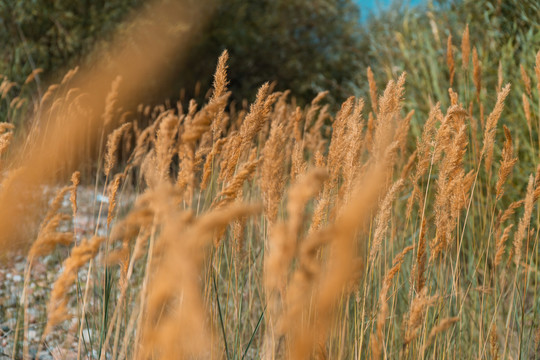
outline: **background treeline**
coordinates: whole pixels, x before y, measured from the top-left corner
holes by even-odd
[[[353,0],[265,0],[255,1],[233,0],[208,0],[208,9],[213,15],[195,33],[189,53],[171,61],[172,75],[169,82],[149,91],[148,101],[162,102],[163,97],[178,98],[183,88],[184,99],[203,97],[210,86],[215,61],[223,49],[228,49],[230,54],[229,74],[232,97],[238,103],[244,99],[253,100],[253,89],[268,81],[275,81],[277,90],[289,89],[300,104],[309,102],[320,91],[329,90],[329,102],[339,103],[352,94],[364,96],[368,95],[365,76],[368,63],[379,81],[390,79],[404,70],[408,72],[407,91],[426,113],[430,105],[426,94],[436,94],[440,99],[450,85],[447,68],[439,68],[440,60],[446,56],[448,34],[462,34],[466,24],[470,24],[471,44],[476,47],[483,69],[497,69],[499,60],[507,77],[522,65],[533,65],[533,55],[540,45],[540,4],[534,0],[430,1],[421,6],[408,9],[398,2],[377,16],[369,16],[365,23],[360,23],[360,10]],[[55,0],[28,1],[6,0],[0,3],[0,43],[4,46],[0,58],[0,74],[15,84],[6,91],[2,87],[2,120],[8,116],[9,104],[21,91],[27,95],[37,92],[34,84],[25,88],[22,84],[34,69],[43,69],[36,83],[39,88],[59,79],[66,70],[78,64],[92,62],[91,49],[105,47],[113,31],[122,29],[125,20],[150,2],[143,0],[77,1]],[[492,72],[482,74],[485,85],[496,86],[497,73]]]
[[[193,44],[188,54],[183,54],[177,64],[171,64],[173,75],[165,89],[160,89],[160,95],[177,96],[181,89],[185,89],[185,98],[202,95],[209,89],[217,57],[226,47],[230,53],[230,88],[235,99],[239,101],[253,96],[253,89],[268,81],[276,81],[277,88],[290,90],[299,100],[308,100],[322,90],[331,90],[333,100],[341,100],[358,89],[357,76],[363,68],[368,49],[367,39],[359,23],[359,10],[351,0],[317,0],[313,1],[295,0],[265,0],[259,1],[217,0],[208,2],[208,10],[214,15],[194,32]],[[150,2],[144,0],[78,1],[55,1],[45,0],[29,1],[7,0],[0,3],[0,42],[6,46],[0,57],[0,72],[19,85],[36,68],[44,69],[42,76],[49,80],[64,73],[66,69],[84,61],[89,64],[93,59],[87,56],[92,48],[105,46],[114,30],[122,31],[123,21]]]

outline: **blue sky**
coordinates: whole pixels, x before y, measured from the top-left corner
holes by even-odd
[[[393,0],[355,0],[361,10],[362,20],[364,20],[369,14],[371,12],[377,13],[381,8],[383,9],[393,2]],[[408,4],[411,6],[417,5],[426,1],[424,0],[403,0],[402,3],[404,4]]]

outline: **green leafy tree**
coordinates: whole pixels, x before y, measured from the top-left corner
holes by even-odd
[[[219,2],[198,46],[194,51],[191,66],[205,58],[214,67],[214,60],[225,47],[230,51],[230,76],[233,95],[241,98],[253,96],[254,89],[266,81],[277,81],[277,89],[290,89],[295,96],[302,100],[309,100],[320,91],[329,90],[334,100],[340,101],[356,92],[358,83],[358,74],[365,66],[365,55],[368,47],[359,22],[359,10],[351,0],[263,0],[259,1],[225,0]],[[204,79],[212,69],[201,66],[199,71],[192,80]]]
[[[120,22],[140,4],[141,0],[34,0],[2,0],[0,4],[0,42],[3,46],[3,50],[0,54],[0,72],[11,80],[20,83],[36,68],[42,68],[45,74],[49,74],[59,69],[64,69],[75,64],[96,44],[96,40],[104,38],[119,26]]]
[[[203,26],[203,31],[193,31],[192,46],[188,53],[170,61],[173,73],[168,84],[162,84],[160,91],[151,91],[152,100],[161,101],[163,95],[174,97],[184,88],[188,98],[195,95],[196,82],[201,82],[202,95],[210,86],[217,58],[224,48],[230,51],[230,88],[237,101],[253,96],[257,87],[267,81],[275,81],[278,90],[290,89],[300,102],[308,101],[320,91],[329,89],[333,100],[340,101],[357,91],[357,75],[363,67],[367,44],[363,39],[359,22],[359,10],[351,0],[209,0],[209,6],[214,15]],[[67,68],[80,63],[97,43],[102,44],[114,30],[122,30],[121,21],[150,2],[144,0],[5,0],[0,3],[0,41],[5,47],[0,56],[0,72],[19,84],[36,68],[43,68],[45,77],[60,77]]]

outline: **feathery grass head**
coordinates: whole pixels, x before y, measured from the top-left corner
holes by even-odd
[[[104,171],[105,176],[109,176],[112,169],[113,169],[117,162],[116,153],[118,149],[119,143],[123,135],[132,125],[131,123],[125,123],[116,129],[109,135],[107,140],[105,160]]]
[[[502,152],[501,164],[499,169],[498,178],[496,185],[496,198],[500,199],[505,191],[503,187],[505,182],[511,173],[514,166],[517,162],[517,157],[513,157],[513,151],[512,138],[510,132],[506,126],[503,126],[504,131],[506,140],[505,141]]]
[[[450,82],[450,86],[454,85],[453,84],[455,72],[455,67],[453,51],[452,44],[452,37],[450,33],[447,40],[447,48],[446,59],[449,72]]]
[[[510,91],[510,84],[507,84],[497,95],[497,100],[495,105],[492,111],[488,117],[485,125],[483,146],[481,151],[481,155],[485,160],[485,166],[488,172],[491,167],[496,126],[504,108],[504,102]]]
[[[81,243],[73,248],[70,256],[64,262],[63,266],[64,270],[54,284],[48,304],[48,312],[47,323],[43,336],[44,339],[53,329],[57,325],[61,322],[70,318],[67,307],[69,299],[68,297],[69,289],[75,281],[80,268],[96,255],[101,244],[106,239],[102,237],[95,237],[89,240],[83,239]]]
[[[462,36],[461,48],[462,52],[462,69],[467,70],[469,65],[470,49],[469,28],[469,24],[466,24],[466,26]]]

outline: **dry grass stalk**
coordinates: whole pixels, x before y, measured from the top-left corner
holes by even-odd
[[[415,149],[413,153],[411,154],[407,160],[406,164],[403,168],[400,177],[401,179],[406,180],[409,176],[417,158],[418,151]]]
[[[42,222],[42,226],[46,226],[47,223],[57,214],[61,207],[66,194],[71,190],[71,187],[67,186],[65,186],[58,190],[48,209],[46,214]]]
[[[57,229],[61,222],[71,219],[68,215],[55,213],[41,225],[37,238],[32,245],[27,256],[32,259],[50,254],[55,249],[57,245],[70,245],[73,240],[73,233],[67,232],[57,232]]]
[[[328,212],[331,202],[332,198],[333,198],[330,192],[323,189],[317,200],[313,213],[312,219],[309,230],[310,233],[320,229],[324,223],[327,218]]]
[[[367,76],[369,85],[370,97],[371,101],[372,111],[376,114],[378,113],[377,88],[373,73],[370,66],[367,69]]]
[[[69,70],[64,76],[61,82],[61,85],[64,85],[70,82],[79,72],[79,66],[77,66],[72,69]]]
[[[263,345],[265,356],[273,356],[276,351],[276,338],[286,331],[282,326],[278,329],[278,321],[284,317],[283,313],[291,310],[284,307],[289,269],[294,258],[298,253],[299,233],[302,228],[304,219],[304,209],[308,201],[319,192],[328,176],[327,170],[315,168],[303,175],[290,187],[287,208],[289,217],[286,222],[275,224],[270,230],[267,254],[264,264],[264,282],[268,307],[267,325],[269,329]],[[287,317],[293,316],[290,313]]]
[[[427,288],[423,288],[423,290],[416,295],[413,299],[406,321],[405,325],[405,329],[404,345],[407,345],[417,337],[425,316],[428,308],[436,303],[439,299],[439,295],[427,296]]]
[[[64,262],[63,266],[64,270],[54,284],[48,305],[48,315],[46,327],[43,336],[44,339],[52,330],[57,325],[70,317],[67,309],[69,289],[76,279],[79,269],[83,266],[96,255],[102,242],[106,239],[102,237],[94,237],[89,240],[83,239],[81,243],[73,248],[70,256]]]
[[[375,227],[373,240],[368,260],[373,266],[375,259],[379,252],[383,242],[383,240],[388,230],[388,223],[390,220],[392,209],[392,204],[404,184],[404,180],[399,179],[391,187],[382,201],[381,201],[375,222]]]
[[[499,239],[497,239],[496,245],[496,249],[494,261],[494,265],[497,269],[498,266],[502,261],[505,252],[506,242],[510,234],[511,229],[513,228],[514,224],[509,224],[504,230],[502,236],[501,235]]]
[[[449,317],[451,318],[446,318],[441,320],[439,324],[432,328],[432,329],[425,344],[424,345],[424,350],[432,344],[435,339],[437,335],[445,331],[450,328],[453,324],[459,321],[459,317]]]
[[[71,179],[72,185],[70,191],[70,201],[74,218],[75,218],[77,211],[78,207],[77,202],[77,190],[80,183],[80,177],[81,175],[79,171],[75,171],[72,175]]]
[[[416,290],[419,294],[424,288],[425,284],[426,260],[426,237],[427,227],[426,220],[424,217],[422,224],[419,237],[418,246],[416,257],[416,270],[417,274],[416,285]]]
[[[170,181],[170,164],[175,151],[174,146],[176,133],[178,129],[179,121],[178,117],[173,114],[172,111],[168,111],[161,122],[158,131],[155,145],[155,149],[157,158],[157,169],[159,178],[163,181]]]
[[[527,123],[528,128],[531,133],[532,130],[532,126],[531,113],[530,104],[528,99],[525,93],[523,93],[522,96],[522,100],[523,108],[525,116]]]
[[[138,134],[136,138],[136,143],[132,153],[128,162],[129,165],[134,166],[140,166],[145,154],[147,153],[148,149],[147,149],[149,144],[155,141],[154,136],[154,132],[155,128],[154,126],[155,122],[153,124],[147,127]],[[135,125],[134,128],[135,131]]]
[[[257,159],[257,152],[255,148],[252,150],[248,159],[237,172],[234,177],[221,192],[217,194],[213,202],[211,207],[216,209],[222,207],[236,199],[242,188],[245,181],[249,179],[253,174],[261,159]]]
[[[466,206],[470,186],[467,186],[469,182],[469,178],[465,173],[463,169],[463,162],[467,144],[467,138],[466,127],[464,124],[464,116],[467,114],[458,107],[450,107],[444,121],[439,130],[437,137],[439,137],[438,143],[442,144],[442,148],[446,153],[440,165],[439,176],[437,180],[437,192],[435,200],[436,228],[436,236],[431,245],[432,251],[430,260],[436,258],[450,243],[452,232],[456,225],[460,210]]]
[[[519,207],[523,206],[524,202],[524,200],[520,200],[511,203],[506,210],[502,211],[499,211],[495,225],[495,229],[499,229],[501,225],[502,224],[508,220],[515,212]]]
[[[310,171],[299,178],[295,184],[290,187],[289,192],[289,199],[287,205],[287,212],[289,217],[287,223],[287,232],[291,239],[296,239],[302,229],[304,217],[303,218],[304,209],[308,201],[319,192],[324,181],[328,179],[328,173],[326,169],[316,168]]]
[[[373,138],[375,127],[375,117],[373,111],[369,112],[368,117],[367,128],[364,140],[365,144],[365,149],[370,153],[373,147]]]
[[[122,76],[117,76],[114,80],[111,85],[110,91],[108,93],[106,98],[105,109],[103,116],[103,122],[105,127],[112,124],[115,111],[117,105],[117,101],[119,92],[119,88],[122,81]],[[66,78],[64,78],[63,83]],[[66,77],[68,76],[66,73]]]
[[[5,78],[0,86],[0,92],[2,93],[1,98],[1,99],[5,99],[7,96],[10,90],[14,88],[17,84],[16,82],[12,82]]]
[[[49,86],[47,90],[43,96],[40,101],[40,107],[44,107],[44,105],[47,101],[48,100],[53,97],[54,92],[58,89],[60,85],[58,84],[53,84]]]
[[[132,124],[130,123],[125,123],[116,129],[109,135],[107,140],[105,160],[104,171],[105,176],[109,176],[110,172],[116,164],[117,159],[116,156],[116,152],[118,148],[121,139],[124,132],[128,131]]]
[[[256,97],[255,103],[251,105],[250,110],[243,122],[239,130],[238,137],[230,141],[235,141],[234,145],[229,148],[233,150],[225,159],[227,162],[221,165],[220,180],[230,180],[241,156],[246,151],[251,147],[251,143],[255,136],[262,128],[270,113],[270,109],[278,96],[269,95],[270,89],[270,85],[266,82],[259,90]]]
[[[323,136],[321,131],[326,120],[331,118],[328,112],[329,106],[328,104],[321,108],[319,102],[326,96],[327,92],[320,92],[313,100],[306,113],[304,129],[310,128],[304,132],[304,136],[302,139],[302,132],[300,129],[300,124],[302,119],[302,115],[298,107],[295,113],[291,113],[290,117],[295,121],[289,120],[289,129],[293,124],[293,129],[296,142],[303,143],[305,148],[314,153],[319,151],[323,153],[326,149],[327,139]],[[286,133],[290,133],[290,130],[286,128]],[[314,123],[310,126],[313,121]],[[318,111],[318,116],[316,117]]]
[[[293,147],[291,163],[290,182],[295,181],[300,174],[304,173],[307,169],[307,164],[304,159],[304,152],[303,147],[301,142],[296,142]]]
[[[539,325],[536,329],[536,335],[534,335],[534,341],[537,347],[540,346],[540,327]]]
[[[431,108],[428,119],[424,125],[421,138],[417,143],[416,152],[417,150],[417,163],[413,178],[413,191],[407,203],[407,210],[406,217],[409,218],[412,212],[412,208],[415,200],[421,200],[420,207],[421,209],[423,206],[423,200],[421,197],[420,188],[418,184],[420,180],[426,173],[429,169],[432,162],[432,155],[433,157],[432,148],[435,146],[434,139],[436,132],[435,126],[437,122],[442,121],[443,117],[439,103]]]
[[[380,359],[383,353],[384,341],[383,333],[386,320],[388,313],[388,300],[387,298],[393,278],[398,274],[404,261],[404,258],[407,253],[414,249],[414,246],[410,245],[403,249],[401,253],[396,256],[393,261],[393,266],[385,275],[379,297],[379,311],[377,315],[377,324],[375,333],[370,340],[371,356],[372,359]]]
[[[346,144],[344,150],[345,154],[342,160],[341,170],[342,172],[343,183],[339,191],[339,201],[348,202],[351,194],[350,191],[352,189],[354,181],[359,173],[359,164],[361,163],[362,149],[364,143],[362,136],[363,128],[364,124],[362,120],[363,100],[359,99],[356,103],[353,113],[348,117],[347,124],[347,128],[344,140]],[[330,189],[328,186],[325,191],[330,193]]]
[[[490,171],[492,161],[494,140],[495,136],[495,132],[497,123],[501,115],[504,108],[504,102],[510,91],[510,84],[507,84],[497,95],[497,100],[494,108],[488,117],[485,125],[483,146],[481,153],[482,158],[485,158],[485,166],[487,171]]]
[[[163,359],[208,356],[213,346],[207,324],[207,316],[201,292],[200,274],[205,256],[205,249],[209,244],[214,231],[226,226],[234,219],[260,212],[260,206],[234,205],[210,212],[186,224],[183,214],[175,210],[166,215],[165,224],[158,242],[168,244],[167,249],[154,274],[148,293],[148,309],[143,330],[143,350],[140,354],[141,360],[152,356]],[[182,241],[178,241],[178,236],[182,236]]]
[[[504,192],[504,184],[511,173],[515,164],[517,163],[517,157],[513,157],[513,153],[512,138],[510,132],[506,126],[503,126],[504,131],[506,140],[505,141],[502,152],[501,163],[499,170],[497,183],[496,184],[496,199],[499,200],[502,196]]]
[[[331,144],[326,119],[333,119],[319,102],[325,94],[319,94],[304,111],[287,99],[288,93],[273,93],[271,84],[247,112],[247,103],[238,114],[232,107],[227,113],[227,55],[225,51],[218,62],[210,103],[200,109],[193,100],[186,112],[178,105],[178,116],[166,111],[171,105],[141,107],[138,114],[154,121],[142,132],[134,126],[137,146],[128,161],[130,169],[141,170],[151,190],[144,195],[144,203],[111,230],[110,241],[122,241],[122,247],[110,253],[108,260],[122,262],[121,290],[126,292],[130,242],[136,238],[131,263],[146,252],[145,244],[151,233],[160,234],[155,246],[149,246],[149,260],[154,249],[156,262],[149,261],[146,273],[152,282],[148,293],[142,290],[140,313],[132,314],[128,325],[118,316],[117,334],[125,332],[124,349],[133,344],[136,350],[143,335],[143,354],[123,352],[127,357],[142,358],[212,357],[216,348],[210,324],[216,319],[207,315],[206,304],[216,304],[201,287],[216,269],[219,278],[225,275],[222,265],[234,267],[234,275],[226,279],[232,290],[245,268],[251,270],[251,253],[246,264],[238,261],[238,249],[232,251],[234,261],[226,265],[220,253],[210,268],[206,257],[211,237],[229,224],[231,215],[223,204],[241,199],[245,181],[256,173],[256,162],[262,161],[262,168],[249,192],[249,197],[264,195],[266,222],[246,222],[246,213],[239,214],[232,226],[232,233],[240,245],[245,230],[256,239],[264,232],[267,222],[271,230],[264,266],[267,295],[267,336],[286,345],[277,355],[288,355],[292,358],[306,358],[317,352],[322,357],[338,348],[342,356],[352,355],[345,343],[357,329],[351,323],[360,323],[359,357],[367,347],[361,342],[366,328],[362,320],[374,315],[368,305],[361,317],[352,318],[348,303],[353,281],[360,284],[359,275],[364,268],[365,231],[378,201],[383,204],[392,194],[381,195],[400,173],[395,165],[397,150],[404,159],[412,112],[405,117],[401,114],[404,76],[390,83],[379,100],[371,68],[370,93],[373,109],[364,132],[361,116],[363,101],[352,98],[348,100],[335,120]],[[374,263],[391,220],[395,238],[403,236],[401,225],[413,232],[422,218],[415,264],[412,270],[411,309],[405,321],[405,345],[419,336],[428,309],[437,299],[426,295],[426,243],[427,221],[435,222],[437,234],[431,253],[439,253],[451,243],[455,230],[470,224],[459,216],[467,201],[476,172],[464,170],[480,158],[465,155],[469,122],[475,139],[477,118],[465,123],[467,115],[479,113],[479,123],[484,123],[484,106],[471,101],[468,114],[461,106],[457,92],[448,89],[451,105],[446,116],[434,105],[416,150],[409,158],[397,183],[403,185],[417,157],[408,217],[417,199],[422,216],[411,222],[391,217],[391,206],[382,206],[374,222],[374,242],[369,259]],[[385,343],[384,330],[389,310],[388,298],[398,301],[400,289],[390,295],[391,283],[403,261],[402,257],[389,271],[382,284],[377,325],[371,340],[372,357],[395,354],[396,332],[390,331],[389,342]],[[495,222],[495,268],[500,264],[512,226],[499,230],[519,206],[533,204],[540,194],[540,175],[536,176],[532,192],[528,188],[527,201],[514,202]],[[34,251],[35,255],[48,252],[64,237],[54,238],[57,224],[67,218],[56,210],[42,227],[43,233]],[[503,196],[504,185],[515,163],[510,133],[505,129],[505,141],[496,189],[497,200]],[[291,176],[304,186],[291,186],[286,221],[278,222],[277,215],[284,187],[288,161],[292,161]],[[178,151],[180,166],[177,189],[154,199],[156,191],[170,181],[168,173],[174,151]],[[54,118],[87,90],[83,87],[62,90],[66,97],[54,101]],[[197,219],[191,211],[181,211],[179,206],[191,207],[191,201],[181,204],[181,196],[197,201],[197,212],[207,207],[217,189],[218,195],[213,204],[220,208]],[[440,285],[439,278],[446,280],[445,270],[451,268],[458,277],[466,266],[454,267],[449,255],[429,285]],[[450,317],[422,336],[424,350],[436,339],[436,335],[454,321]],[[120,184],[118,176],[110,184],[110,206],[106,224],[112,225],[115,194]],[[498,121],[488,117],[481,160],[493,151],[485,144]],[[481,92],[480,65],[475,47],[473,61],[477,101]],[[447,59],[452,81],[455,75],[452,39],[448,37]],[[310,228],[306,231],[306,207],[318,193]],[[208,186],[216,160],[221,160],[221,173],[215,185]],[[477,246],[466,244],[457,255],[460,261],[475,253]],[[478,218],[477,207],[471,207],[471,217],[484,225],[491,213],[482,211]],[[461,296],[461,281],[443,284],[453,291],[447,296]],[[488,174],[480,173],[478,186],[489,192]],[[302,175],[309,164],[319,168],[309,180]],[[43,179],[38,172],[22,173],[27,177],[40,184]],[[147,329],[132,331],[140,314]],[[227,302],[225,320],[238,309]],[[475,289],[486,294],[498,291],[485,285]],[[40,164],[42,157],[38,156],[23,165]],[[110,115],[128,114],[114,106]],[[436,195],[430,188],[431,179],[437,179]],[[462,303],[465,311],[470,303],[465,292]],[[21,181],[9,173],[7,183]],[[225,322],[226,339],[233,324]],[[399,304],[391,313],[397,317],[402,308]],[[366,283],[366,296],[376,285]],[[243,343],[243,329],[234,343]],[[102,356],[106,357],[109,331]],[[209,222],[213,215],[220,217],[216,223]],[[363,157],[371,152],[375,154],[365,162]],[[68,190],[73,194],[78,178]],[[76,193],[71,208],[76,213]],[[11,86],[8,80],[2,85],[4,90]],[[499,92],[504,93],[500,74]],[[218,249],[228,255],[228,246]],[[276,315],[283,321],[275,327]],[[259,300],[249,296],[250,305]],[[145,309],[146,298],[150,304],[148,313]],[[330,176],[321,169],[329,166]],[[262,244],[253,241],[254,250]],[[324,155],[330,147],[328,160]],[[200,187],[195,186],[202,175]]]
[[[477,101],[480,102],[480,93],[482,86],[481,67],[476,47],[474,47],[473,50],[473,80],[475,85]]]
[[[524,64],[520,64],[520,71],[522,80],[525,87],[525,89],[529,97],[533,96],[532,95],[531,88],[531,79],[528,75],[523,65]]]
[[[227,79],[227,63],[229,56],[228,51],[224,50],[220,56],[218,62],[214,76],[214,81],[213,86],[214,90],[211,97],[210,102],[215,101],[220,98],[227,93],[228,80]],[[224,107],[217,110],[216,117],[212,123],[212,128],[213,138],[214,142],[221,136],[223,128],[223,121],[225,118]]]
[[[525,198],[525,205],[524,203],[525,210],[523,216],[519,222],[517,230],[515,234],[513,243],[514,261],[518,267],[521,260],[522,254],[523,240],[527,234],[530,221],[532,213],[534,202],[534,179],[532,174],[529,179],[527,190],[527,194]]]
[[[220,154],[223,146],[227,141],[226,137],[215,141],[211,151],[210,152],[207,157],[203,167],[203,174],[202,179],[200,185],[201,190],[205,190],[208,185],[214,166],[214,161],[216,157]]]
[[[449,71],[450,81],[450,86],[454,85],[453,84],[454,77],[455,73],[455,67],[453,51],[452,39],[452,35],[450,33],[447,40],[447,47],[446,60]]]
[[[394,136],[394,140],[398,143],[399,148],[402,155],[405,154],[406,147],[407,143],[407,137],[409,133],[410,125],[412,118],[416,111],[412,110],[399,122],[398,127]]]
[[[120,184],[124,177],[124,174],[117,174],[114,178],[109,187],[108,196],[108,202],[109,202],[107,218],[107,228],[110,228],[110,225],[113,219],[113,214],[117,204],[117,194]]]
[[[492,359],[494,360],[498,360],[499,358],[499,347],[497,335],[497,326],[495,321],[491,327],[489,334],[490,344],[490,354]]]
[[[13,137],[13,133],[10,131],[4,132],[6,131],[0,131],[0,158],[7,151],[11,143]]]
[[[334,121],[332,128],[332,135],[328,151],[327,160],[327,168],[328,166],[330,176],[325,184],[325,188],[334,188],[337,186],[337,182],[342,166],[346,152],[347,144],[348,144],[345,138],[347,130],[347,121],[354,111],[355,103],[355,97],[349,97],[342,105]]]
[[[285,184],[285,162],[286,162],[284,149],[287,141],[284,130],[283,124],[273,123],[269,137],[264,147],[262,155],[262,159],[261,180],[260,185],[265,207],[265,214],[268,220],[271,224],[275,222],[278,214],[280,200],[281,200]]]
[[[343,292],[348,293],[346,287],[358,274],[357,270],[361,267],[362,259],[357,256],[357,250],[356,235],[365,230],[366,223],[383,189],[388,176],[388,172],[394,159],[393,155],[397,146],[391,144],[385,145],[388,139],[392,139],[393,129],[384,126],[376,138],[375,147],[379,149],[383,156],[379,157],[374,154],[369,167],[362,178],[356,180],[350,199],[338,213],[336,220],[329,230],[334,234],[334,238],[330,245],[326,271],[322,273],[312,297],[310,312],[306,316],[305,326],[296,327],[291,337],[291,358],[305,358],[310,356],[318,344],[325,343],[335,314],[335,306],[342,297]],[[403,75],[397,83],[388,85],[387,89],[392,88],[392,100],[388,97],[381,102],[379,115],[384,119],[394,110],[399,111],[404,79]]]
[[[540,94],[540,50],[539,50],[536,55],[535,66],[535,74],[536,76],[538,93]]]
[[[24,85],[26,85],[33,81],[39,74],[43,72],[43,69],[41,68],[36,68],[31,72],[25,80],[24,83]]]
[[[501,91],[503,82],[503,70],[502,63],[503,62],[499,61],[497,76],[497,85],[496,92],[498,93]]]
[[[462,52],[462,68],[467,71],[469,64],[470,50],[469,29],[469,24],[467,24],[462,36],[461,48]]]
[[[321,108],[320,102],[328,95],[328,91],[324,91],[318,93],[315,98],[313,98],[305,116],[305,128],[311,126],[309,133],[312,136],[319,132],[322,125],[322,120],[324,120],[324,116],[322,119],[320,116],[315,119],[316,114]],[[300,114],[297,111],[295,114],[295,124],[300,122],[300,118],[296,116]],[[301,134],[298,134],[297,140],[301,140]],[[312,127],[311,125],[314,120],[316,120]]]
[[[403,96],[405,91],[404,86],[406,75],[404,71],[400,76],[397,81],[390,81],[387,86],[382,96],[379,101],[379,113],[377,117],[377,123],[375,129],[374,141],[375,143],[374,154],[376,159],[381,159],[386,151],[391,141],[393,141],[394,132],[392,128],[399,117],[399,113],[402,107]]]
[[[31,189],[41,184],[48,183],[61,170],[72,171],[74,166],[84,154],[80,151],[73,151],[74,146],[80,148],[81,144],[93,143],[99,140],[104,119],[100,115],[104,113],[105,96],[110,88],[113,77],[108,69],[114,68],[122,78],[122,98],[134,102],[148,92],[148,79],[160,76],[166,68],[164,64],[173,54],[177,54],[180,47],[185,46],[187,38],[182,38],[191,23],[200,23],[204,18],[203,13],[199,13],[200,4],[187,8],[178,4],[157,2],[142,10],[131,24],[126,26],[126,34],[132,40],[128,46],[117,38],[110,47],[115,53],[99,53],[94,64],[89,71],[80,71],[75,78],[67,80],[71,88],[80,88],[79,94],[86,94],[80,101],[85,108],[93,110],[83,117],[77,117],[77,121],[65,121],[69,114],[53,113],[48,117],[48,131],[35,133],[35,139],[29,147],[24,143],[16,150],[22,150],[24,146],[26,151],[15,151],[19,164],[25,169],[24,186]],[[14,207],[25,202],[25,198],[29,195],[20,192],[16,193],[13,188],[4,190],[13,193],[2,201],[0,221],[4,230],[0,242],[3,244],[19,235],[16,229],[7,225],[16,212]],[[149,36],[130,36],[145,31]],[[153,24],[149,33],[148,22]],[[17,216],[29,216],[18,212]],[[145,57],[140,57],[141,51],[145,53]],[[177,31],[170,31],[173,26]],[[162,37],[162,41],[154,40]]]

